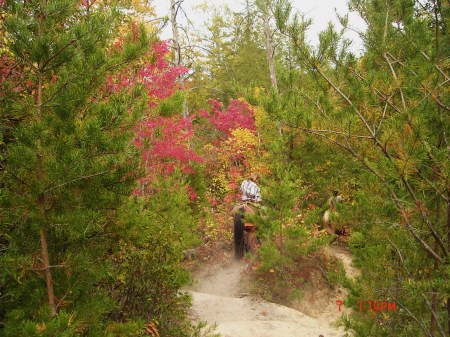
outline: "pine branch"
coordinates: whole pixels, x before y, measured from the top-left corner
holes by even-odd
[[[443,336],[441,337],[446,337],[446,335],[443,328],[442,327],[435,311],[423,292],[420,292],[420,293],[422,297],[425,301],[430,309],[431,312],[438,326],[440,334]],[[399,257],[402,266],[409,278],[414,279],[414,278],[411,274],[407,268],[402,255],[398,247],[388,238],[387,239],[392,246],[396,251]],[[426,334],[429,335],[428,329],[426,329]]]

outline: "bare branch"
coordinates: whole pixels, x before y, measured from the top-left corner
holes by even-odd
[[[385,54],[384,52],[383,57],[388,64],[388,65],[391,70],[393,76],[396,81],[398,81],[398,78],[394,69],[389,59],[388,58],[386,52]],[[403,93],[403,91],[400,87],[399,90],[402,102],[403,108],[405,111],[406,109],[406,104],[405,99]]]
[[[391,187],[389,187],[390,193],[393,200],[397,207],[400,211],[402,217],[408,229],[413,236],[420,244],[429,255],[436,261],[441,264],[445,264],[445,260],[438,254],[418,235],[416,230],[411,224],[408,216],[405,211],[401,205],[401,203],[396,194]]]
[[[323,129],[314,129],[300,128],[301,130],[312,133],[317,133],[317,134],[321,133],[336,134],[345,136],[349,138],[363,139],[367,139],[372,140],[372,138],[371,136],[359,135],[353,135],[349,132],[343,132],[335,130]]]
[[[104,171],[89,175],[76,178],[58,185],[48,189],[43,193],[47,193],[51,191],[62,187],[75,182],[88,179],[105,174],[111,170],[107,170],[105,171]]]
[[[436,321],[438,325],[439,330],[442,336],[445,337],[446,335],[438,319],[435,311],[430,303],[426,297],[423,293],[424,292],[420,292],[423,298],[427,304],[430,309],[431,313]],[[388,238],[387,239],[389,242],[395,249],[396,250],[400,260],[402,266],[408,276],[409,277],[413,279],[412,275],[411,274],[406,267],[404,260],[399,248]],[[429,334],[428,329],[426,330],[427,334]],[[407,307],[402,306],[405,308]]]
[[[330,80],[318,66],[314,64],[312,64],[313,67],[326,82],[333,87],[334,90],[351,106],[353,110],[358,116],[365,126],[371,135],[374,140],[377,140],[375,132],[371,127],[365,118],[359,110],[355,107],[353,103],[340,89],[334,82]]]

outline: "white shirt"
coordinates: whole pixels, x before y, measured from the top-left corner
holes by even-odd
[[[253,201],[260,202],[262,201],[261,196],[260,188],[258,187],[256,183],[248,179],[242,182],[241,187],[242,197],[242,201]]]

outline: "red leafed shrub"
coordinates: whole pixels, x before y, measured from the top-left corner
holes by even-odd
[[[247,104],[240,100],[231,100],[229,106],[224,111],[222,103],[215,100],[210,100],[209,103],[211,107],[211,114],[204,110],[200,111],[199,115],[208,119],[215,128],[229,136],[231,136],[232,131],[239,128],[242,129],[248,129],[252,131],[256,131],[256,128],[253,116],[253,112]]]
[[[19,66],[9,57],[5,54],[0,57],[0,97],[4,96],[6,92],[11,91],[17,94],[22,93],[27,90],[31,90],[33,83],[26,80],[25,75],[20,66]],[[1,0],[0,1],[1,6]]]
[[[135,143],[141,154],[142,164],[145,168],[146,176],[141,182],[141,191],[143,185],[150,186],[152,181],[158,177],[166,177],[171,174],[177,169],[184,173],[193,173],[192,163],[202,160],[189,146],[193,133],[192,118],[152,116],[154,109],[162,100],[170,98],[179,88],[177,79],[189,70],[183,66],[172,66],[166,59],[170,51],[167,41],[160,41],[153,44],[150,51],[145,57],[141,66],[124,69],[118,74],[107,77],[106,88],[108,92],[116,92],[129,89],[138,84],[144,85],[148,98],[148,110],[147,117],[137,125]],[[123,40],[118,40],[113,48],[122,49]],[[137,38],[137,26],[132,24],[133,39]],[[188,191],[190,198],[195,199],[194,191]]]
[[[152,55],[155,61],[144,65],[138,74],[146,88],[150,99],[149,104],[150,108],[156,106],[158,101],[169,97],[178,89],[177,80],[178,77],[183,75],[188,72],[188,68],[181,66],[170,66],[169,62],[165,59],[166,56],[169,52],[168,42],[162,41],[154,44],[152,48]]]
[[[178,77],[183,75],[188,72],[188,68],[181,66],[171,66],[166,58],[169,51],[168,42],[164,41],[160,41],[153,44],[150,51],[147,55],[143,65],[138,70],[131,68],[124,69],[121,73],[108,76],[106,86],[108,92],[117,92],[122,90],[126,90],[137,84],[143,84],[146,89],[149,98],[148,103],[149,109],[157,106],[160,100],[170,97],[179,87],[177,81]],[[133,23],[131,27],[133,35],[132,39],[137,39],[137,26]],[[122,49],[123,39],[119,39],[113,47],[119,50]]]
[[[201,162],[202,158],[189,148],[189,141],[193,135],[192,122],[191,118],[167,117],[159,117],[143,121],[138,127],[138,133],[135,142],[136,146],[142,150],[142,159],[148,173],[149,177],[159,174],[164,176],[174,172],[175,168],[179,168],[184,173],[193,173],[191,162]]]

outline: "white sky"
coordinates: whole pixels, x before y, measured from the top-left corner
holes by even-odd
[[[313,22],[308,33],[308,38],[313,44],[317,44],[318,40],[318,33],[326,28],[329,21],[331,21],[340,27],[339,23],[336,17],[336,11],[341,15],[348,13],[347,0],[291,0],[293,9],[305,13],[307,18],[311,18]],[[196,28],[202,25],[207,19],[192,8],[206,1],[204,0],[183,0],[182,6],[190,20],[193,22]],[[243,4],[246,0],[207,0],[208,6],[221,6],[226,4],[230,9],[238,11],[244,8]],[[151,2],[155,7],[158,16],[170,16],[170,0],[152,0]],[[355,13],[350,13],[349,18],[349,26],[358,31],[362,31],[366,28],[363,20]],[[353,41],[351,49],[354,52],[360,54],[362,49],[362,43],[358,36],[355,32],[349,32],[346,36]],[[161,38],[166,39],[171,37],[170,23],[163,32]],[[183,14],[177,18],[183,26],[187,26]]]

